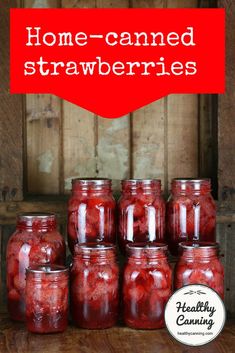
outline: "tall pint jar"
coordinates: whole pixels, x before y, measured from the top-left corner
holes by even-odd
[[[122,252],[125,252],[125,248],[128,243],[139,242],[150,242],[157,241],[164,242],[165,228],[165,202],[161,195],[161,181],[157,179],[141,180],[143,179],[134,179],[130,180],[122,180],[122,194],[118,204],[118,209],[119,223],[118,227],[119,244]]]
[[[211,194],[211,183],[210,179],[172,179],[171,195],[167,204],[167,238],[169,249],[173,255],[177,255],[178,251],[178,244],[183,241],[204,241],[215,242],[216,214],[216,206]]]
[[[102,242],[115,243],[115,201],[112,195],[111,180],[107,179],[74,179],[72,182],[72,194],[69,200],[68,205],[68,242],[71,252],[73,253],[75,244],[79,243]]]

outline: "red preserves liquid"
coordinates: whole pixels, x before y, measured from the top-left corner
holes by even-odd
[[[169,249],[173,255],[178,255],[178,244],[183,241],[204,241],[215,242],[216,216],[216,208],[215,203],[211,195],[211,184],[210,179],[173,179],[172,184],[172,193],[167,204],[167,237]]]
[[[164,242],[165,228],[165,202],[161,195],[161,180],[145,180],[138,179],[134,180],[122,180],[122,195],[119,201],[118,205],[119,223],[118,227],[119,243],[122,252],[125,253],[126,244],[134,242],[140,242],[159,241]]]
[[[102,241],[110,243],[115,243],[115,201],[112,195],[111,184],[111,180],[107,179],[74,179],[72,182],[72,194],[68,204],[68,223],[67,227],[68,233],[68,243],[71,251],[73,254],[74,245],[77,243],[98,242]]]
[[[172,293],[172,272],[168,262],[166,254],[167,246],[163,244],[153,243],[147,245],[139,243],[141,244],[127,244],[128,260],[124,270],[123,294],[124,314],[124,320],[127,326],[137,329],[155,329],[165,327],[164,316],[165,306]]]
[[[18,216],[16,230],[10,238],[8,242],[6,256],[8,309],[11,319],[23,321],[25,318],[25,289],[26,281],[25,276],[27,267],[39,264],[53,264],[64,265],[65,261],[65,243],[62,236],[57,229],[56,215],[52,214],[25,213]]]
[[[75,254],[71,271],[71,312],[74,323],[80,327],[88,329],[99,329],[108,328],[114,326],[117,320],[118,312],[118,282],[119,270],[116,261],[116,257],[115,246],[111,244],[94,244],[83,244],[75,246]]]
[[[68,322],[68,268],[62,266],[50,265],[43,265],[39,266],[32,266],[27,270],[26,279],[26,324],[29,331],[36,333],[49,333],[62,332],[67,328]]]
[[[208,286],[216,291],[220,295],[223,300],[224,296],[224,272],[223,267],[219,259],[218,254],[218,244],[205,242],[184,242],[180,244],[180,251],[181,255],[176,266],[175,271],[175,277],[174,282],[175,290],[189,284],[203,284]]]

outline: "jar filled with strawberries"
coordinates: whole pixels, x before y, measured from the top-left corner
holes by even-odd
[[[176,290],[186,285],[193,284],[203,284],[208,286],[216,291],[220,295],[223,300],[224,296],[224,271],[223,266],[219,258],[219,246],[217,243],[201,242],[181,242],[179,248],[180,256],[175,268],[174,285]]]
[[[129,244],[127,246],[128,259],[124,269],[123,290],[124,320],[127,326],[137,329],[155,329],[165,327],[164,316],[165,306],[172,293],[172,271],[167,258],[167,245],[152,242],[148,244],[139,243]]]
[[[68,293],[69,285],[68,281],[69,277],[69,269],[63,266],[55,265],[37,265],[27,268],[26,273],[26,324],[29,331],[37,333],[47,333],[62,332],[67,328],[68,322]]]
[[[119,221],[118,230],[119,244],[123,253],[125,253],[125,248],[128,243],[156,241],[164,242],[165,228],[165,203],[163,198],[161,195],[161,181],[157,179],[131,179],[131,180],[122,180],[122,194],[118,203],[118,215]]]
[[[211,183],[210,179],[172,179],[171,194],[167,204],[167,240],[170,252],[174,255],[178,255],[178,244],[183,241],[204,241],[215,242],[216,216],[216,206],[211,193]]]
[[[74,249],[73,264],[71,270],[71,312],[74,323],[80,327],[88,329],[99,329],[108,328],[114,326],[118,317],[119,293],[118,289],[119,279],[119,270],[116,257],[116,250],[115,245],[106,243],[88,243],[86,244],[77,244]]]
[[[57,220],[55,214],[37,213],[25,213],[19,215],[17,219],[16,231],[11,236],[8,242],[6,254],[7,288],[8,310],[11,318],[15,320],[24,321],[25,319],[25,297],[26,275],[26,269],[30,266],[42,264],[51,264],[64,265],[65,261],[65,243],[63,238],[57,229]]]
[[[115,201],[112,195],[111,180],[107,179],[74,179],[72,182],[72,194],[68,203],[68,222],[67,226],[68,240],[69,248],[73,254],[75,244],[80,243],[101,242],[115,243]]]

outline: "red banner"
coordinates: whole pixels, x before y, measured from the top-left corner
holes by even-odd
[[[171,93],[223,93],[225,76],[225,38],[224,9],[11,9],[11,77],[10,81],[11,93],[51,93],[104,117],[117,118]]]

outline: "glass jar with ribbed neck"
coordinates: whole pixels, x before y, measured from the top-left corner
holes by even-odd
[[[7,245],[6,258],[7,282],[7,287],[8,309],[11,318],[15,320],[25,321],[25,284],[26,286],[25,274],[26,268],[33,265],[46,264],[53,264],[64,265],[65,261],[65,252],[66,252],[64,239],[57,229],[57,219],[55,214],[47,213],[23,213],[17,216],[17,220],[16,230],[10,237]]]
[[[68,322],[68,291],[69,287],[68,283],[69,277],[69,268],[63,266],[53,265],[38,265],[27,268],[26,273],[26,324],[29,331],[36,333],[49,333],[62,332],[67,328]]]
[[[160,241],[164,242],[165,230],[165,202],[161,195],[161,181],[157,179],[132,179],[128,180],[122,180],[122,194],[118,203],[118,235],[119,245],[123,253],[125,253],[125,248],[128,243],[139,242]]]
[[[178,244],[183,241],[206,241],[215,242],[216,218],[216,206],[211,194],[211,183],[210,179],[173,179],[171,186],[171,195],[167,203],[167,240],[169,247],[169,249],[173,255],[178,255]]]
[[[216,291],[220,295],[223,300],[224,296],[224,270],[219,258],[219,246],[217,243],[203,242],[183,242],[179,244],[179,248],[180,256],[175,268],[175,276],[174,283],[175,289],[181,288],[182,286],[192,284],[203,284],[208,286]]]
[[[118,313],[119,295],[118,290],[119,272],[116,255],[116,248],[113,244],[103,243],[87,243],[85,244],[77,244],[74,248],[73,264],[71,270],[71,312],[73,321],[77,326],[88,329],[102,329],[111,327],[115,325],[118,317]]]
[[[79,243],[104,242],[115,243],[116,238],[115,229],[115,201],[112,195],[111,180],[107,179],[94,179],[87,178],[83,179],[74,179],[72,182],[72,194],[68,203],[68,222],[67,227],[69,249],[73,252],[75,244]]]
[[[154,329],[164,327],[164,314],[165,306],[172,292],[172,272],[167,259],[167,245],[152,242],[147,244],[141,243],[128,244],[126,248],[128,257],[124,270],[123,289],[124,320],[127,326],[138,329]]]

